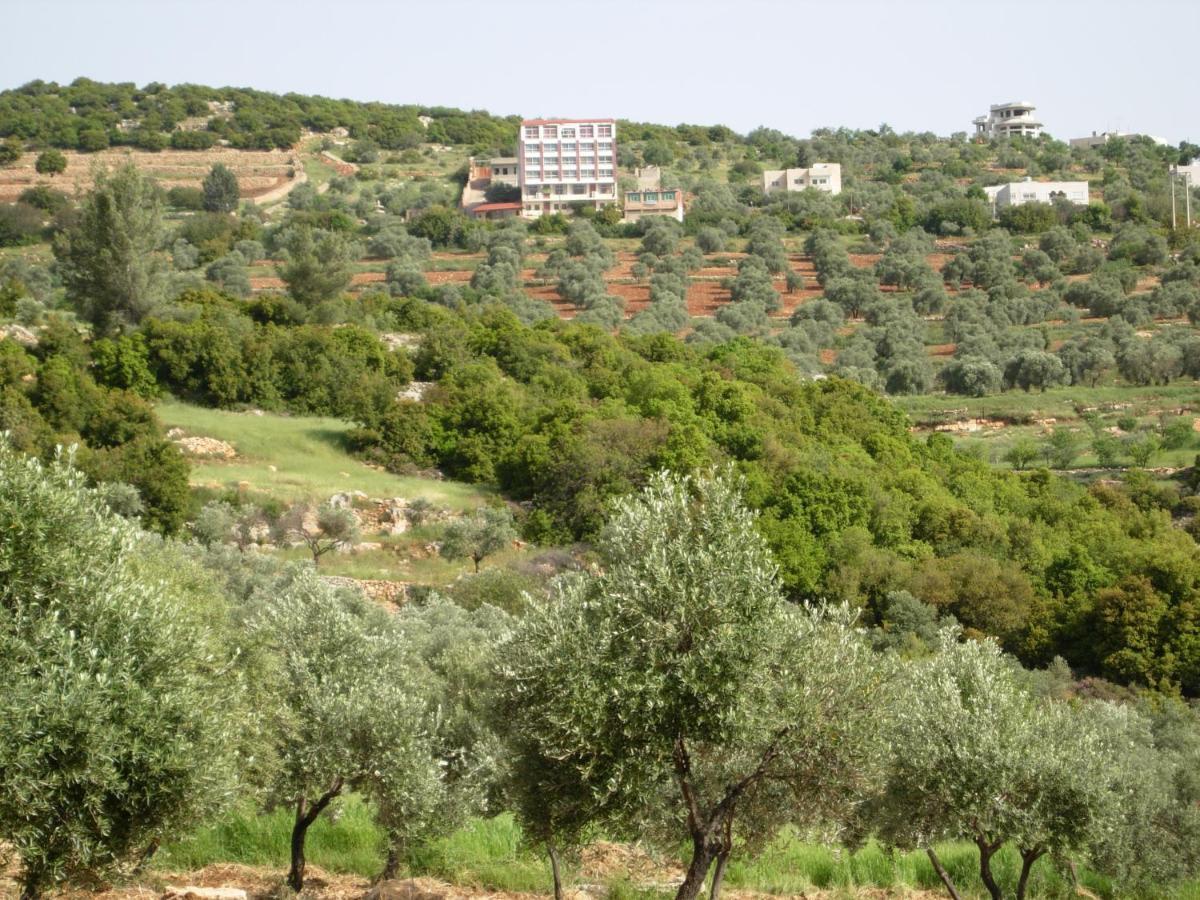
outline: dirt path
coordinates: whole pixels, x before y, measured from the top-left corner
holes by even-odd
[[[264,206],[283,199],[299,185],[308,182],[307,173],[302,163],[298,160],[294,168],[295,176],[284,183],[262,194],[247,199],[259,206]]]

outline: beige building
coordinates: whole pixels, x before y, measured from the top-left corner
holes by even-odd
[[[763,172],[763,189],[766,194],[783,190],[790,191],[800,191],[811,188],[827,192],[835,195],[841,193],[841,166],[837,163],[815,163],[809,168],[791,168],[783,170],[768,170]]]
[[[674,189],[639,190],[625,192],[623,221],[631,223],[649,216],[669,216],[682,223],[684,219],[685,209],[684,195],[682,191]]]

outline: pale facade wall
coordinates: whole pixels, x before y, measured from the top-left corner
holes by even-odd
[[[1032,202],[1052,203],[1056,200],[1065,200],[1073,204],[1088,205],[1090,196],[1088,183],[1084,181],[1060,182],[1045,182],[1021,181],[983,188],[996,209],[1011,206],[1017,206]]]
[[[598,208],[617,202],[617,125],[611,118],[590,120],[525,120],[520,127],[518,145],[518,163],[519,181],[522,191],[523,217],[534,218],[558,212],[569,213],[575,204],[586,203]]]
[[[815,163],[811,168],[791,168],[783,170],[768,170],[763,173],[763,189],[766,194],[782,190],[791,191],[801,191],[811,187],[835,195],[840,193],[842,188],[841,167],[839,163]]]

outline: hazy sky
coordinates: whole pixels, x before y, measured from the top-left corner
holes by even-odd
[[[1143,131],[1170,139],[1200,141],[1200,68],[1195,48],[1200,32],[1200,0],[791,0],[420,0],[271,0],[3,0],[5,35],[0,53],[0,87],[14,87],[36,78],[66,83],[81,75],[98,80],[233,85],[359,99],[483,109],[500,114],[616,117],[664,123],[724,123],[742,132],[763,124],[801,137],[822,126],[874,128],[884,121],[899,131],[965,132],[991,102],[1031,100],[1051,133],[1063,139],[1101,130]]]

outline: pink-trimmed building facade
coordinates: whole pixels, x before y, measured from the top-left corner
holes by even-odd
[[[557,213],[569,213],[581,203],[599,209],[618,202],[616,139],[617,126],[614,119],[529,119],[522,122],[519,133],[517,158],[521,193],[521,215],[530,219]]]

